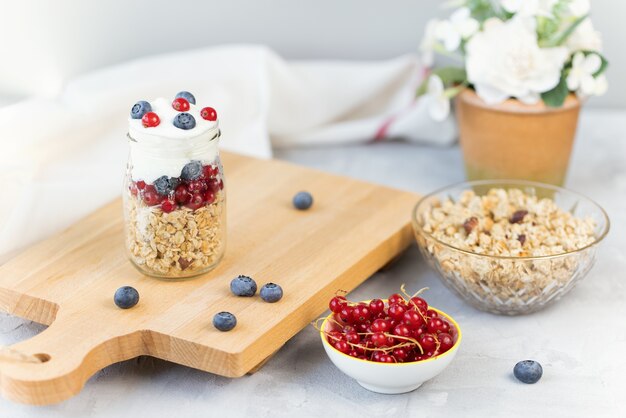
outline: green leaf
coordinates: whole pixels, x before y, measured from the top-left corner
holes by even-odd
[[[432,71],[431,75],[436,75],[440,77],[445,87],[448,87],[453,85],[462,84],[466,83],[466,79],[467,77],[466,72],[463,68],[455,67],[443,67]],[[422,81],[417,91],[417,95],[418,97],[426,93],[428,83],[430,76]]]
[[[596,51],[593,51],[585,50],[583,51],[582,51],[585,55],[586,56],[590,54],[595,54],[599,56],[601,60],[601,65],[599,69],[592,76],[596,77],[600,75],[605,72],[609,65],[609,63],[607,59],[600,53]]]
[[[438,75],[442,80],[445,86],[448,86],[454,84],[461,83],[465,81],[467,77],[465,69],[457,67],[443,67],[433,71],[433,75],[434,74]]]
[[[544,41],[540,42],[540,47],[554,47],[562,45],[569,37],[574,31],[589,15],[583,15],[575,20],[567,27],[562,31],[554,34]]]
[[[563,72],[560,79],[558,84],[553,89],[548,91],[541,94],[541,97],[545,104],[550,107],[557,108],[562,106],[569,93],[565,76]]]

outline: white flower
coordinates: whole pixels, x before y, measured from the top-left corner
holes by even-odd
[[[475,87],[477,93],[487,104],[496,104],[510,97],[514,97],[525,103],[535,103],[539,101],[541,93],[551,90],[558,84],[563,66],[568,56],[568,50],[562,47],[550,48],[542,48],[538,46],[535,24],[535,19],[516,17],[505,22],[495,18],[486,21],[483,30],[472,37],[466,47],[466,67],[468,79]]]
[[[602,75],[597,76],[595,80],[596,81],[593,95],[598,96],[604,95],[608,89],[608,82],[606,77],[605,74],[600,74]]]
[[[427,22],[424,34],[419,49],[421,53],[421,58],[424,65],[428,67],[432,66],[434,62],[434,50],[438,44],[438,41],[436,37],[436,29],[440,22],[440,21],[436,19],[432,19]]]
[[[557,4],[559,0],[501,0],[500,2],[503,8],[508,12],[524,17],[534,17],[536,16],[553,17],[552,13],[555,5]]]
[[[590,0],[570,0],[568,7],[569,12],[575,17],[580,17],[586,15],[590,12]]]
[[[596,54],[590,54],[586,56],[581,52],[577,52],[574,56],[571,70],[566,80],[569,91],[577,91],[578,94],[582,96],[587,96],[594,95],[597,87],[594,75],[601,67],[601,58]]]
[[[427,86],[427,92],[424,98],[426,102],[429,114],[435,121],[443,121],[450,114],[450,100],[445,93],[445,88],[442,79],[437,75],[433,74],[429,78]]]
[[[587,18],[582,21],[566,41],[565,45],[570,51],[574,52],[583,50],[596,51],[602,51],[603,45],[601,34],[594,28],[590,18]]]
[[[470,9],[466,7],[461,7],[452,14],[449,20],[441,21],[435,28],[435,35],[438,40],[442,42],[446,50],[450,51],[454,51],[458,49],[462,40],[466,40],[479,30],[479,22],[472,18]]]

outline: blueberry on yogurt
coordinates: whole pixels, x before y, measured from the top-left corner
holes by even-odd
[[[177,93],[175,97],[176,98],[183,98],[187,100],[190,103],[195,105],[196,104],[196,100],[193,94],[187,91],[182,91],[178,93]]]
[[[152,111],[152,108],[149,102],[141,100],[132,106],[131,110],[130,115],[132,119],[142,119],[143,116],[147,113]]]
[[[192,129],[196,126],[196,122],[194,117],[188,113],[184,112],[182,113],[178,113],[174,118],[173,123],[176,127],[184,130],[188,130]]]

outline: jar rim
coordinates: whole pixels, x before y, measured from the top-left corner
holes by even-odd
[[[191,141],[195,140],[202,136],[206,135],[206,133],[211,131],[207,131],[202,133],[195,136],[181,139],[175,139],[171,140],[179,143],[185,141],[183,142]],[[207,140],[207,143],[211,143],[211,142],[219,140],[221,136],[221,129],[218,127],[216,132],[211,138]],[[139,144],[141,142],[136,139],[132,137],[132,136],[129,130],[126,135],[129,141],[135,143]],[[151,135],[152,137],[157,138],[164,138],[161,136],[155,135]],[[141,141],[144,143],[147,141]]]

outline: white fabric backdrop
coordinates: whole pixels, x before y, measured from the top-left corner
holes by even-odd
[[[126,155],[125,136],[128,112],[135,100],[174,96],[177,91],[188,90],[194,93],[199,103],[214,106],[218,112],[222,131],[222,148],[260,157],[270,157],[272,146],[278,147],[371,141],[398,138],[429,144],[450,144],[457,135],[452,119],[439,123],[430,120],[423,101],[415,100],[415,91],[425,72],[414,55],[409,55],[388,61],[368,62],[342,62],[332,61],[286,62],[266,48],[259,46],[230,46],[157,56],[130,62],[86,75],[71,81],[57,98],[32,98],[0,109],[1,177],[6,199],[0,206],[0,262],[7,259],[12,252],[59,230],[116,197],[120,192]]]

